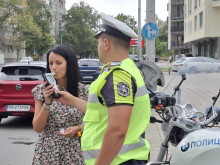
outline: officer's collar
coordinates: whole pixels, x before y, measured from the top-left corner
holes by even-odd
[[[119,66],[121,63],[121,61],[115,61],[111,62],[111,66],[110,64],[111,68],[113,66]]]
[[[121,64],[121,61],[112,61],[114,62],[110,62],[104,65],[102,70],[105,71],[109,71],[111,67],[118,66]]]

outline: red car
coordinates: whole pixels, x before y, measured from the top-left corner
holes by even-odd
[[[43,80],[42,76],[44,72],[45,74],[46,68],[46,62],[44,61],[35,61],[27,63],[22,62],[18,62],[6,64],[1,70],[0,75],[0,123],[2,119],[2,118],[6,118],[9,116],[33,116],[34,111],[35,107],[34,100],[31,90],[38,84],[42,84]]]

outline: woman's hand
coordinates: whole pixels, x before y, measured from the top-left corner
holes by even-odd
[[[45,100],[46,103],[49,104],[52,102],[52,93],[53,93],[55,89],[54,90],[53,85],[50,85],[46,87],[47,82],[44,82],[43,85],[43,93]]]
[[[79,130],[80,132],[80,127],[78,126],[71,126],[73,127],[69,127],[64,131],[66,132],[60,132],[59,130],[59,134],[66,137],[71,138],[76,135],[78,135]]]

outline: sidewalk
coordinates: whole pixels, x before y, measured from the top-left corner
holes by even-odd
[[[156,161],[157,156],[159,152],[160,146],[164,139],[164,134],[161,127],[161,123],[150,123],[149,127],[148,128],[145,133],[145,137],[148,141],[150,145],[150,160],[151,162]],[[163,62],[155,63],[160,67],[168,68],[173,65],[168,62],[167,62],[161,61]],[[173,76],[173,74],[171,75],[168,74],[170,73],[164,72],[165,82],[165,87],[170,80]],[[153,116],[157,118],[157,119],[161,119],[157,113],[156,113],[154,109],[151,109],[151,116]],[[176,147],[173,147],[170,143],[169,146],[168,159],[172,152],[172,150]],[[157,90],[160,91],[161,91],[163,87],[158,87]]]
[[[161,123],[150,123],[150,124],[146,132],[145,133],[145,137],[148,141],[150,145],[150,162],[156,161],[157,156],[159,152],[160,146],[164,139],[164,134],[161,127]],[[170,144],[169,145],[168,159],[172,152],[172,151],[175,147]],[[153,109],[152,110],[151,116],[153,116],[157,118],[157,119],[161,119]]]

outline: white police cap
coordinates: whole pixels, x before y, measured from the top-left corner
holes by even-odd
[[[121,38],[129,42],[130,42],[131,38],[137,38],[138,36],[129,26],[122,22],[104,13],[100,13],[100,15],[102,19],[102,27],[101,27],[99,32],[95,34],[94,38],[98,39],[101,34],[104,33],[109,33],[107,34],[112,35],[118,38]]]

